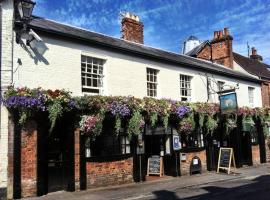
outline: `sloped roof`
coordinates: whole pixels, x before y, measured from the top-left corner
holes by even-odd
[[[191,50],[184,55],[186,55],[194,57],[197,56],[200,51],[208,44],[209,44],[209,41],[208,40],[201,43],[201,44]]]
[[[270,69],[270,66],[266,64],[256,60],[246,57],[234,52],[233,54],[235,62],[236,62],[243,68],[248,72],[252,74],[260,77],[264,79],[270,79],[270,71],[267,69]]]
[[[230,77],[256,82],[260,82],[260,80],[248,75],[238,72],[232,70],[226,67],[203,60],[180,54],[170,52],[159,49],[136,43],[112,37],[80,28],[67,25],[57,22],[38,17],[34,17],[30,24],[30,28],[34,29],[34,30],[65,37],[71,39],[75,41],[82,41],[86,44],[90,43],[104,48],[108,48],[133,55],[168,63],[172,63],[177,65],[181,65],[181,67],[186,67],[204,72],[209,72],[225,76]]]

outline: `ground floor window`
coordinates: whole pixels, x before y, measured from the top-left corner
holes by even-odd
[[[129,154],[131,153],[131,149],[130,142],[127,136],[123,135],[115,136],[117,135],[100,135],[102,136],[98,136],[95,140],[90,142],[88,138],[86,140],[86,157],[108,156],[121,155]]]
[[[189,134],[188,135],[184,134],[181,135],[181,139],[182,147],[185,148],[199,148],[204,147],[204,137],[202,133],[200,132],[202,131],[194,131],[193,133]]]

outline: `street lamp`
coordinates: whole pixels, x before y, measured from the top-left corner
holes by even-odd
[[[17,5],[18,10],[21,20],[25,22],[29,20],[30,20],[30,17],[31,19],[33,9],[36,3],[30,0],[19,0]]]

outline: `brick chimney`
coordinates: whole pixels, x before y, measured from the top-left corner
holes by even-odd
[[[230,35],[229,30],[228,28],[224,28],[224,30],[214,31],[214,37],[212,41],[211,40],[212,57],[212,61],[219,64],[226,66],[232,69],[233,67],[233,54],[232,43],[233,37]]]
[[[131,13],[126,12],[128,13],[123,14],[122,22],[122,31],[121,29],[122,35],[121,39],[122,38],[126,40],[142,44],[144,43],[143,32],[143,30],[144,26],[142,22],[140,22],[139,17]]]
[[[258,55],[257,52],[256,48],[255,47],[251,47],[253,48],[250,50],[252,50],[252,54],[250,55],[250,59],[258,60],[259,61],[263,61],[263,60],[262,56]]]

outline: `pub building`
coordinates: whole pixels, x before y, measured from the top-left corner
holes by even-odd
[[[143,44],[143,24],[137,16],[127,12],[122,19],[122,39],[112,37],[38,17],[30,16],[35,3],[29,0],[2,0],[1,5],[1,50],[3,57],[1,64],[2,71],[1,88],[3,92],[10,92],[9,87],[11,85],[18,89],[13,93],[9,93],[11,100],[1,104],[1,123],[0,152],[0,189],[9,199],[42,195],[59,190],[74,191],[121,184],[152,180],[168,176],[187,176],[217,169],[219,147],[233,147],[237,166],[254,165],[270,161],[269,148],[263,133],[262,121],[255,119],[253,128],[243,127],[240,115],[230,132],[225,125],[227,115],[221,115],[217,128],[209,135],[204,128],[199,128],[199,121],[195,120],[195,129],[189,134],[181,134],[175,124],[169,123],[167,129],[159,120],[154,127],[147,122],[139,135],[128,137],[125,120],[116,135],[115,130],[115,120],[111,115],[104,118],[101,133],[94,140],[78,129],[78,122],[85,113],[72,110],[66,111],[60,109],[61,117],[55,118],[54,112],[48,113],[49,109],[54,111],[59,109],[59,104],[52,104],[56,107],[45,106],[31,97],[25,96],[24,92],[38,95],[33,88],[43,88],[48,98],[44,98],[50,103],[63,92],[64,96],[68,96],[64,91],[70,91],[73,97],[79,97],[83,103],[83,95],[90,97],[94,95],[105,97],[134,96],[140,99],[147,97],[158,101],[164,98],[186,103],[206,102],[219,103],[217,91],[223,87],[235,88],[239,107],[262,107],[261,90],[261,80],[254,76],[211,62],[150,47]],[[22,106],[35,105],[39,110],[32,113],[22,125],[22,114],[18,110],[16,103]],[[229,55],[221,55],[221,59],[227,59]],[[54,128],[50,129],[53,119],[55,123]],[[62,98],[61,103],[66,104],[66,99]],[[16,64],[16,70],[10,73]]]

